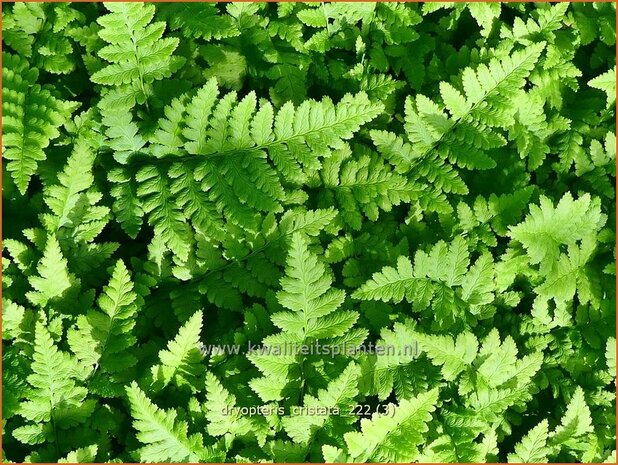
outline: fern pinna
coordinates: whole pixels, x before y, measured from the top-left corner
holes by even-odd
[[[616,11],[614,3],[413,2],[63,3],[2,3],[3,218],[2,267],[2,459],[7,462],[62,463],[124,462],[357,463],[615,462],[615,305]]]

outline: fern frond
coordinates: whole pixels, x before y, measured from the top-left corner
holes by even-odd
[[[537,62],[545,44],[534,44],[503,59],[492,58],[487,65],[481,64],[475,69],[468,67],[461,74],[461,90],[446,82],[439,83],[443,105],[435,103],[423,95],[417,95],[415,99],[408,97],[406,101],[405,125],[407,140],[386,131],[372,130],[371,137],[378,150],[396,166],[398,173],[410,173],[413,180],[426,179],[428,183],[445,192],[466,193],[467,188],[456,171],[445,160],[454,165],[470,169],[487,169],[495,167],[497,163],[486,153],[491,149],[503,146],[507,143],[502,131],[514,123],[515,101],[504,98],[504,94],[515,95],[514,89],[521,89]]]
[[[616,97],[616,67],[594,78],[587,83],[591,87],[601,90],[607,94],[607,107],[609,107],[615,103]]]
[[[120,180],[114,191],[118,196],[117,203],[130,205],[135,214],[126,220],[133,231],[140,221],[139,216],[142,210],[148,214],[149,221],[167,245],[182,261],[186,261],[191,241],[190,225],[198,232],[217,235],[223,221],[231,222],[250,232],[257,231],[260,212],[280,212],[287,195],[284,185],[299,185],[315,175],[321,166],[321,160],[330,156],[332,149],[340,148],[365,123],[376,117],[384,107],[369,100],[365,94],[347,95],[337,104],[326,98],[320,102],[307,100],[296,108],[288,102],[276,112],[268,101],[258,106],[256,96],[253,92],[238,102],[235,91],[220,97],[216,81],[212,79],[192,97],[177,99],[164,110],[166,117],[161,119],[152,139],[151,150],[160,160],[135,160],[139,169],[133,179],[136,186],[126,179],[132,175],[129,170],[114,172],[114,180]],[[170,155],[180,150],[180,156]]]
[[[168,22],[171,30],[180,30],[185,37],[190,38],[202,38],[207,41],[214,39],[218,40],[225,38],[238,36],[240,32],[232,17],[219,12],[218,5],[212,4],[195,4],[191,2],[178,2],[158,5],[157,11],[157,15]]]
[[[3,52],[2,85],[3,135],[2,141],[3,157],[8,160],[7,167],[21,194],[25,194],[31,178],[35,174],[39,162],[46,159],[45,148],[60,135],[58,128],[63,124],[71,112],[68,104],[57,99],[48,88],[37,84],[38,70],[30,67],[25,59],[19,56]]]
[[[22,2],[16,2],[11,10],[6,11],[3,15],[3,42],[21,55],[28,58],[35,67],[50,73],[64,75],[73,72],[76,67],[76,60],[73,43],[70,39],[70,33],[77,25],[85,23],[85,15],[68,4],[55,5],[47,4],[30,4]]]
[[[616,353],[615,349],[616,345],[616,338],[610,336],[606,343],[606,350],[605,355],[608,371],[611,377],[616,378]]]
[[[95,83],[110,86],[122,86],[124,93],[133,97],[140,104],[144,103],[152,93],[151,82],[168,77],[184,63],[184,59],[172,55],[179,43],[179,39],[170,37],[162,38],[165,27],[165,22],[151,22],[155,13],[155,5],[121,3],[104,3],[110,13],[96,19],[102,28],[99,32],[100,37],[109,44],[98,51],[100,57],[111,63],[93,74],[90,79]]]
[[[539,317],[539,312],[544,313],[548,300],[553,300],[557,307],[561,307],[574,298],[577,293],[580,304],[589,304],[595,308],[599,308],[602,298],[601,292],[598,285],[598,279],[588,264],[592,259],[595,252],[594,243],[588,238],[584,238],[581,246],[570,244],[567,248],[568,253],[561,253],[553,264],[550,269],[544,272],[544,281],[533,290],[538,295],[534,302],[535,317]]]
[[[467,332],[461,332],[455,340],[450,336],[428,335],[416,333],[415,337],[421,344],[423,350],[431,360],[433,364],[441,367],[441,371],[444,379],[448,381],[455,380],[461,372],[471,365],[476,358],[478,349],[478,342],[474,334]]]
[[[244,435],[252,431],[254,425],[252,423],[251,418],[244,416],[236,409],[236,398],[225,389],[215,375],[209,372],[206,376],[206,402],[203,406],[208,423],[207,430],[210,435],[215,436],[221,436],[229,434],[233,437]]]
[[[137,192],[141,202],[140,206],[144,213],[148,215],[149,223],[153,226],[155,234],[160,237],[165,245],[183,261],[188,258],[191,242],[191,227],[186,223],[184,215],[180,208],[176,203],[167,180],[167,174],[158,165],[144,167],[138,172],[135,178],[139,186]]]
[[[256,96],[252,93],[236,104],[236,93],[230,93],[219,99],[219,103],[215,105],[218,92],[215,81],[210,81],[187,106],[187,128],[183,133],[187,140],[185,148],[189,154],[206,155],[223,163],[228,159],[239,157],[242,164],[248,163],[247,159],[260,160],[267,155],[284,177],[295,182],[302,182],[320,167],[320,158],[330,156],[330,148],[337,148],[364,124],[377,116],[382,108],[381,104],[370,102],[365,94],[347,95],[336,105],[328,98],[318,102],[310,100],[304,102],[296,108],[289,102],[283,105],[276,114],[269,102],[256,108]],[[244,203],[251,202],[246,196],[240,196]],[[273,182],[269,190],[276,191]]]
[[[555,207],[550,199],[544,196],[540,197],[540,205],[531,205],[529,214],[523,222],[510,228],[509,237],[521,243],[526,250],[532,264],[541,264],[541,269],[546,271],[557,259],[560,252],[560,246],[574,244],[578,241],[595,235],[605,223],[606,217],[601,212],[599,199],[593,198],[587,192],[578,199],[574,201],[572,193],[566,192]]]
[[[130,174],[122,168],[112,169],[108,174],[108,180],[112,185],[110,192],[113,199],[112,209],[121,227],[131,238],[135,238],[140,231],[143,221],[144,211],[140,200],[137,193],[137,187]]]
[[[593,427],[590,409],[586,402],[583,389],[578,385],[570,400],[565,413],[561,420],[561,423],[550,436],[549,445],[563,445],[568,446],[582,436],[593,431]]]
[[[344,437],[350,455],[355,462],[381,461],[386,462],[409,462],[414,460],[418,453],[418,447],[423,441],[425,433],[428,429],[427,423],[432,419],[431,413],[435,410],[439,391],[435,389],[411,399],[404,399],[395,407],[393,415],[374,414],[371,420],[365,419],[361,420],[361,432],[354,432],[346,433]]]
[[[381,272],[373,275],[372,280],[366,283],[351,296],[360,299],[365,299],[400,302],[405,298],[413,298],[413,286],[416,279],[414,275],[413,266],[409,259],[405,257],[399,257],[397,261],[397,268],[387,267],[383,268]]]
[[[5,297],[2,300],[2,313],[3,335],[3,339],[13,340],[13,344],[25,343],[30,344],[32,331],[30,329],[34,320],[34,312],[30,309],[28,309]]]
[[[31,276],[28,281],[34,290],[27,293],[26,296],[33,304],[43,307],[47,305],[50,300],[61,297],[71,286],[73,279],[72,275],[68,273],[67,261],[64,257],[57,239],[53,236],[48,236],[43,255],[37,266],[37,276]]]
[[[501,3],[481,3],[471,2],[467,4],[467,8],[472,16],[481,28],[481,34],[486,37],[490,34],[494,21],[500,17],[501,11]]]
[[[515,447],[515,452],[508,455],[508,459],[509,463],[542,463],[547,462],[551,449],[547,447],[548,433],[548,420],[544,420],[535,427],[529,431],[526,435]]]
[[[439,436],[424,448],[422,454],[418,457],[419,461],[431,463],[453,463],[463,461],[473,463],[481,463],[490,462],[497,453],[497,439],[494,431],[484,433],[481,440],[480,422],[469,416],[456,415],[446,409],[440,425],[436,427]]]
[[[557,3],[546,9],[537,9],[536,12],[539,18],[529,18],[525,21],[519,17],[514,18],[512,30],[509,30],[508,26],[503,25],[500,32],[502,37],[508,38],[524,45],[528,45],[541,37],[545,40],[553,41],[555,37],[554,32],[560,29],[569,5],[565,4]]]
[[[495,162],[487,160],[483,154],[484,150],[504,143],[502,138],[490,129],[507,127],[512,121],[513,104],[503,98],[505,89],[513,95],[513,90],[523,88],[527,77],[537,62],[545,44],[539,42],[502,60],[493,59],[486,65],[482,64],[476,69],[466,68],[461,75],[461,85],[463,92],[448,83],[441,83],[440,92],[445,108],[450,114],[450,119],[434,104],[425,98],[417,97],[415,104],[409,99],[409,111],[406,116],[406,129],[414,148],[421,159],[434,150],[444,150],[443,155],[463,167],[470,166],[475,167],[494,166]],[[473,151],[468,159],[462,158],[465,147]]]
[[[363,215],[372,221],[377,221],[379,214],[379,210],[390,211],[397,205],[410,202],[412,198],[420,196],[419,188],[403,176],[392,172],[390,166],[384,163],[376,154],[363,151],[361,155],[355,158],[349,157],[347,151],[342,150],[325,160],[321,172],[321,176],[327,190],[324,195],[326,201],[331,195],[340,207],[342,218],[354,229],[358,230],[361,226]]]
[[[252,245],[250,250],[243,234],[239,235],[238,241],[232,241],[229,236],[225,239],[227,257],[223,256],[215,263],[198,259],[193,264],[192,273],[201,276],[199,287],[200,292],[207,295],[210,301],[226,308],[235,309],[240,307],[241,292],[257,296],[266,296],[267,286],[277,286],[281,273],[279,267],[285,264],[285,251],[295,232],[313,237],[317,235],[333,221],[337,214],[333,208],[306,211],[302,209],[286,211],[276,226],[274,214],[264,218],[260,232],[251,239]],[[212,237],[204,238],[200,236],[196,237],[198,253],[212,259],[210,252],[213,246]],[[235,283],[223,288],[221,283]]]
[[[70,213],[76,205],[80,197],[81,193],[91,187],[94,180],[91,172],[94,161],[94,154],[88,142],[84,139],[79,139],[76,143],[72,154],[69,158],[63,172],[58,175],[59,185],[53,186],[48,189],[45,200],[55,216],[53,220],[57,222],[56,230],[66,225],[71,226]]]
[[[145,462],[206,462],[217,461],[218,455],[210,448],[204,446],[202,434],[197,433],[189,435],[187,422],[176,419],[177,413],[173,410],[164,411],[152,403],[134,381],[126,390],[127,395],[131,408],[131,414],[133,418],[133,425],[137,432],[137,438],[144,446],[137,451],[140,461]]]
[[[93,368],[89,376],[89,387],[96,392],[103,393],[107,396],[122,396],[122,373],[134,365],[138,361],[128,349],[136,343],[136,338],[131,332],[134,326],[137,309],[136,301],[137,297],[129,272],[123,262],[119,260],[116,264],[108,285],[104,289],[97,302],[100,310],[92,310],[78,318],[77,327],[68,333],[68,341],[72,350],[81,362]]]
[[[469,243],[479,245],[480,250],[486,250],[480,243],[494,248],[497,244],[497,236],[504,237],[508,232],[508,226],[514,225],[520,220],[524,210],[528,204],[533,191],[533,186],[528,186],[512,193],[500,195],[491,194],[488,199],[478,195],[473,204],[461,201],[456,208],[459,225],[455,228],[468,238]]]
[[[413,302],[416,311],[424,311],[431,307],[436,319],[433,325],[447,327],[452,326],[458,319],[467,318],[466,314],[468,310],[475,314],[480,314],[483,307],[491,303],[494,299],[495,275],[494,265],[489,255],[483,255],[470,267],[469,253],[464,238],[458,237],[448,245],[442,241],[437,244],[427,253],[421,250],[417,251],[413,265],[409,258],[401,256],[397,261],[397,268],[385,267],[353,293],[353,297],[359,299],[401,302],[404,298],[409,302]]]
[[[199,349],[203,315],[202,311],[198,311],[181,327],[176,337],[168,343],[167,350],[163,350],[159,352],[160,364],[153,367],[152,370],[153,378],[158,388],[162,388],[172,382],[180,387],[187,386],[196,389],[197,382],[203,377],[203,369],[200,365],[202,357]]]
[[[418,357],[418,342],[414,329],[414,324],[410,319],[403,322],[397,322],[390,328],[383,328],[380,332],[380,338],[375,345],[376,354],[369,356],[362,360],[361,365],[363,373],[363,383],[361,387],[361,393],[370,395],[376,394],[379,400],[386,400],[394,390],[399,399],[414,397],[416,393],[428,388],[427,379],[424,373],[416,369],[413,364]]]
[[[573,21],[574,27],[578,30],[582,44],[587,45],[598,38],[601,42],[612,47],[616,42],[616,29],[615,24],[616,10],[615,5],[611,4],[604,5],[602,4],[583,4],[572,7],[572,11],[570,17]]]
[[[86,400],[87,390],[83,387],[77,385],[77,371],[75,361],[66,354],[58,350],[49,333],[42,323],[38,322],[35,331],[34,350],[31,367],[32,373],[26,378],[30,387],[28,394],[28,399],[20,404],[19,414],[31,422],[17,433],[20,439],[40,437],[44,440],[58,440],[57,433],[57,428],[67,428],[82,423],[87,420],[92,413],[95,405],[92,400]],[[50,424],[52,428],[43,428],[46,423]],[[40,432],[35,436],[31,436],[35,430]]]
[[[319,391],[316,397],[309,395],[305,396],[303,404],[307,409],[298,414],[293,414],[282,419],[283,426],[287,434],[298,443],[307,443],[321,429],[327,427],[329,423],[350,423],[354,421],[354,417],[348,417],[354,403],[354,399],[358,393],[358,380],[360,373],[359,366],[351,362],[345,369],[340,376],[329,383],[327,388]],[[313,414],[313,412],[328,412],[325,414]]]
[[[277,2],[108,2],[14,2],[2,4],[3,94],[3,171],[2,290],[2,460],[11,463],[127,462],[160,463],[392,463],[615,462],[616,295],[615,188],[616,166],[615,95],[616,5],[611,2]]]
[[[83,463],[94,462],[96,459],[98,448],[96,444],[85,447],[77,449],[72,451],[63,458],[58,460],[58,463]]]
[[[86,136],[80,136],[74,145],[74,149],[67,162],[63,171],[57,175],[59,183],[48,187],[44,192],[44,199],[54,214],[42,214],[42,222],[47,230],[57,235],[62,244],[71,248],[79,248],[85,255],[89,255],[83,243],[90,243],[100,234],[110,219],[110,209],[97,203],[102,199],[102,195],[93,187],[94,179],[92,172],[95,156],[94,151]],[[103,243],[91,247],[100,249],[93,254],[99,256],[94,259],[99,259],[104,256],[103,247],[109,247],[115,250],[116,245],[112,243]],[[80,271],[89,268],[79,266]],[[88,258],[83,256],[84,263]]]
[[[530,400],[531,396],[525,389],[503,388],[502,389],[480,390],[470,396],[470,411],[469,415],[474,417],[486,425],[491,425],[499,422],[509,407],[517,404],[521,405]]]
[[[544,109],[545,101],[542,96],[535,92],[521,92],[517,99],[517,112],[515,116],[515,123],[509,130],[509,138],[515,141],[521,159],[527,159],[528,170],[536,170],[541,166],[550,148],[547,142],[556,131],[556,127],[547,122],[547,118]]]
[[[299,379],[287,379],[293,367],[303,363],[302,354],[297,353],[301,346],[315,340],[324,340],[335,345],[342,344],[349,348],[358,339],[359,345],[366,336],[366,332],[361,330],[349,341],[345,340],[345,335],[353,335],[351,329],[358,319],[358,312],[350,310],[338,310],[345,298],[345,291],[331,288],[332,278],[326,271],[325,267],[309,249],[305,238],[299,233],[293,233],[287,260],[286,274],[280,282],[283,289],[276,294],[279,304],[289,310],[277,312],[271,316],[272,323],[283,331],[263,339],[264,348],[248,355],[249,359],[265,376],[251,380],[251,386],[264,401],[280,400],[286,391],[298,388]],[[273,384],[273,379],[278,379],[277,383]],[[294,386],[287,386],[291,382]]]
[[[113,151],[114,159],[120,163],[125,165],[130,157],[140,152],[146,144],[146,140],[140,133],[138,125],[134,122],[133,117],[131,112],[132,102],[126,100],[122,91],[118,89],[114,89],[106,94],[99,104],[102,124],[106,127],[105,134],[107,137],[106,146]]]
[[[499,332],[493,328],[483,340],[476,359],[473,364],[476,371],[476,377],[464,372],[460,393],[471,392],[475,390],[486,391],[482,386],[488,386],[492,388],[501,388],[514,386],[518,389],[514,390],[515,399],[519,400],[516,396],[526,388],[529,387],[534,376],[540,368],[543,362],[543,355],[541,351],[534,352],[519,358],[517,346],[511,336],[506,337],[501,342]]]
[[[604,138],[600,140],[594,139],[590,141],[590,145],[588,151],[581,147],[579,153],[583,155],[576,160],[576,174],[581,177],[586,186],[605,197],[612,199],[615,198],[615,191],[614,180],[616,176],[616,137],[613,131],[608,131]],[[589,153],[589,159],[584,155]]]
[[[422,9],[423,16],[442,9],[453,9],[451,16],[458,16],[467,9],[472,17],[475,19],[481,29],[481,35],[486,38],[491,32],[493,22],[500,17],[502,9],[500,3],[492,4],[484,4],[468,2],[459,4],[448,2],[432,2],[423,4]]]
[[[578,453],[590,446],[585,443],[591,439],[588,435],[593,431],[592,420],[590,410],[585,400],[583,388],[577,386],[570,400],[561,422],[554,431],[550,432],[547,420],[543,420],[535,427],[529,431],[515,447],[515,452],[508,455],[509,462],[537,463],[541,462],[552,461],[563,451],[569,450]]]
[[[343,317],[346,322],[339,328],[327,317],[331,314],[342,304],[345,297],[345,292],[330,288],[333,279],[326,273],[324,265],[319,262],[316,256],[309,252],[306,242],[300,234],[295,234],[292,238],[291,247],[287,262],[286,275],[281,281],[282,290],[278,292],[277,296],[280,304],[292,312],[280,312],[272,316],[273,323],[284,331],[297,336],[299,341],[303,341],[310,337],[318,338],[339,336],[349,329],[356,319],[352,314],[348,319],[349,312],[341,312],[337,314],[339,318]]]

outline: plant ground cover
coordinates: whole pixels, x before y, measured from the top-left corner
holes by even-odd
[[[2,222],[2,458],[19,462],[616,462],[615,166],[616,16],[614,3],[2,3]]]

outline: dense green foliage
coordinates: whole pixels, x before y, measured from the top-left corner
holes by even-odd
[[[3,3],[2,109],[3,113],[2,392],[3,459],[18,462],[324,462],[615,462],[615,210],[615,4],[611,3],[108,3]],[[284,347],[369,347],[374,349],[340,353],[275,351]]]

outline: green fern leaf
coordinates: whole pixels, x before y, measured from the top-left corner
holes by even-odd
[[[187,260],[191,244],[191,231],[179,206],[175,203],[171,188],[166,179],[167,175],[161,168],[156,166],[144,166],[136,175],[136,180],[139,185],[137,192],[141,202],[140,206],[144,213],[149,215],[149,222],[154,228],[155,235],[161,238],[166,246],[182,260]]]
[[[110,63],[92,75],[91,80],[95,83],[110,86],[123,86],[123,92],[132,97],[139,103],[144,103],[152,93],[151,82],[168,77],[184,63],[184,59],[172,55],[180,41],[176,38],[161,38],[165,28],[165,22],[151,22],[155,13],[155,5],[123,3],[104,3],[105,7],[109,10],[109,14],[99,17],[97,21],[102,27],[99,36],[109,44],[99,51],[99,56]]]
[[[296,335],[299,341],[303,341],[310,337],[320,337],[321,330],[327,330],[329,336],[339,336],[349,329],[356,319],[347,318],[348,312],[339,312],[337,317],[342,317],[345,322],[341,328],[334,329],[332,320],[326,318],[340,306],[345,297],[345,292],[329,288],[333,280],[325,272],[324,266],[318,261],[317,257],[309,252],[306,242],[300,234],[295,234],[292,239],[291,247],[287,262],[287,276],[281,279],[282,290],[277,295],[280,304],[293,312],[280,312],[272,316],[273,323],[284,331]]]
[[[508,459],[509,463],[543,463],[548,461],[548,457],[552,450],[547,447],[548,433],[548,420],[544,420],[528,432],[524,438],[515,447],[515,452],[508,455]]]
[[[30,68],[27,61],[19,56],[3,52],[2,85],[3,117],[3,157],[8,160],[7,167],[21,194],[25,194],[31,178],[36,173],[39,162],[47,158],[44,150],[50,142],[59,136],[58,128],[63,124],[71,112],[68,103],[58,100],[47,87],[43,87],[37,84],[38,72],[37,68]]]
[[[353,401],[358,393],[357,387],[360,370],[356,364],[350,363],[338,378],[330,382],[327,388],[319,391],[316,397],[306,395],[303,404],[306,409],[297,414],[293,414],[282,419],[282,423],[287,434],[298,443],[307,443],[321,429],[327,427],[327,423],[338,422],[350,422],[349,414],[353,406]],[[355,420],[352,415],[352,422]]]
[[[371,136],[380,153],[392,162],[400,173],[409,173],[413,180],[423,179],[441,191],[465,194],[469,189],[451,165],[445,164],[445,160],[462,168],[477,169],[487,169],[495,167],[497,163],[486,153],[491,149],[503,146],[507,143],[502,132],[513,124],[516,107],[514,100],[504,99],[505,92],[514,95],[513,89],[521,89],[537,62],[545,44],[540,42],[500,60],[494,57],[487,65],[482,64],[476,69],[466,68],[461,75],[461,90],[446,82],[440,83],[440,92],[444,105],[439,105],[422,95],[407,98],[405,108],[405,125],[407,140],[386,131],[372,130]]]
[[[375,413],[371,420],[365,419],[361,420],[361,432],[354,432],[346,433],[344,437],[350,455],[355,462],[381,461],[388,462],[409,462],[414,460],[418,453],[418,445],[423,442],[424,434],[428,429],[427,423],[431,420],[431,414],[435,409],[439,392],[435,389],[411,399],[403,400],[395,407],[392,416]]]
[[[394,390],[398,398],[409,398],[427,386],[424,379],[424,375],[415,370],[413,364],[419,354],[418,340],[414,331],[414,324],[408,319],[405,323],[396,322],[391,329],[383,328],[380,332],[380,338],[376,344],[376,354],[367,358],[363,364],[363,379],[370,383],[363,388],[363,393],[376,393],[380,401],[388,398]]]
[[[352,158],[346,150],[337,152],[324,162],[321,176],[327,189],[324,201],[333,196],[340,209],[340,213],[344,220],[354,229],[359,230],[364,216],[373,221],[377,221],[380,210],[388,212],[401,203],[409,203],[412,198],[419,195],[418,188],[406,178],[391,171],[391,168],[374,154],[367,151],[362,151],[359,157]]]
[[[288,310],[277,312],[271,316],[272,323],[283,331],[263,339],[264,347],[248,355],[249,360],[263,373],[263,377],[253,379],[250,384],[264,401],[281,400],[287,392],[298,388],[298,380],[293,377],[288,378],[293,368],[303,363],[302,353],[296,353],[303,346],[315,340],[322,340],[326,343],[348,347],[361,343],[366,336],[366,332],[360,329],[349,342],[346,337],[354,334],[352,328],[358,318],[357,311],[338,310],[345,298],[345,291],[331,288],[332,278],[315,254],[309,251],[307,242],[300,232],[295,232],[292,237],[287,261],[286,274],[280,281],[282,288],[277,294],[278,303]]]
[[[606,72],[589,81],[588,85],[594,88],[601,90],[607,94],[607,107],[609,107],[615,103],[616,97],[616,66],[613,69]]]
[[[222,436],[229,433],[232,437],[244,435],[252,431],[253,427],[251,419],[240,414],[236,409],[236,398],[226,390],[215,376],[211,373],[207,373],[206,378],[206,401],[204,408],[208,422],[207,430],[210,435],[215,436]]]
[[[95,405],[93,400],[86,400],[87,390],[83,387],[77,385],[77,367],[74,360],[65,353],[59,351],[53,341],[47,329],[40,322],[36,324],[33,357],[31,368],[33,373],[26,378],[31,387],[28,392],[28,399],[20,404],[19,414],[32,423],[17,432],[17,437],[39,443],[39,439],[57,441],[58,428],[67,428],[85,422],[93,412]],[[52,428],[45,428],[42,424],[50,424]]]
[[[72,451],[63,458],[58,460],[58,463],[83,463],[94,462],[96,459],[98,449],[98,445],[92,445]]]
[[[441,367],[441,371],[445,380],[450,381],[455,380],[462,371],[471,366],[472,362],[476,359],[478,348],[478,342],[474,334],[467,332],[461,332],[455,340],[449,336],[429,335],[416,333],[415,337],[420,343],[422,348],[434,364]]]
[[[115,210],[120,212],[122,205],[128,207],[124,221],[133,235],[139,226],[141,210],[145,211],[150,222],[169,249],[183,261],[187,260],[191,244],[191,225],[200,233],[218,235],[224,220],[238,225],[250,232],[257,231],[260,212],[280,212],[287,194],[283,186],[284,180],[298,186],[316,173],[321,166],[321,159],[329,157],[333,149],[339,148],[365,123],[376,117],[383,108],[381,104],[371,102],[365,94],[347,95],[337,104],[326,98],[320,102],[305,101],[297,108],[287,102],[276,114],[269,102],[257,106],[256,93],[250,93],[238,103],[236,92],[221,97],[215,80],[211,80],[192,97],[175,100],[164,112],[166,116],[159,121],[159,128],[154,133],[150,150],[170,164],[169,168],[159,161],[153,165],[142,159],[133,181],[129,170],[114,172],[114,179],[119,181],[113,192],[118,195]],[[171,155],[180,150],[181,156]]]
[[[583,389],[578,386],[573,394],[562,419],[561,423],[551,435],[549,440],[549,444],[554,446],[564,444],[568,447],[575,439],[593,431],[592,419],[590,409],[586,402]]]
[[[510,228],[509,236],[523,245],[529,256],[531,264],[541,264],[541,269],[545,270],[559,258],[560,246],[572,244],[585,238],[595,235],[605,223],[606,217],[601,212],[599,199],[593,199],[587,192],[575,201],[571,194],[567,192],[555,207],[550,199],[544,196],[540,197],[540,205],[531,205],[529,215],[524,222]]]
[[[162,19],[167,21],[171,30],[181,30],[184,36],[190,38],[202,38],[207,41],[214,39],[220,39],[238,36],[240,32],[232,17],[224,14],[219,14],[219,10],[215,4],[202,4],[198,5],[190,2],[180,2],[176,3],[162,4],[157,8],[157,13]]]
[[[67,260],[64,258],[57,239],[53,236],[48,236],[43,256],[39,262],[37,268],[38,276],[33,276],[29,278],[30,284],[34,290],[27,293],[26,296],[33,304],[45,307],[51,299],[60,298],[71,286],[73,279],[72,275],[68,273]]]
[[[187,422],[176,420],[176,414],[174,410],[165,411],[157,408],[134,381],[126,390],[127,395],[131,408],[131,414],[133,418],[133,426],[138,432],[137,437],[140,442],[145,445],[137,451],[140,461],[145,462],[203,462],[216,461],[219,456],[211,449],[203,445],[203,439],[200,433],[189,435]]]
[[[606,348],[606,354],[605,352],[606,361],[609,373],[611,377],[616,378],[616,339],[612,337],[607,339]]]
[[[94,160],[94,154],[86,139],[81,139],[76,142],[74,150],[67,162],[65,169],[58,177],[60,184],[49,188],[45,200],[55,216],[54,221],[57,221],[56,230],[71,223],[70,214],[77,204],[82,192],[86,190],[92,186],[94,180],[91,171]]]
[[[188,386],[195,389],[199,380],[203,377],[203,369],[200,365],[202,357],[199,349],[203,315],[202,311],[198,311],[181,327],[176,338],[168,343],[167,350],[162,350],[159,354],[160,364],[153,367],[152,370],[154,381],[162,387],[172,382],[178,386]]]
[[[90,388],[96,392],[100,392],[110,395],[119,396],[123,393],[121,386],[123,372],[137,363],[136,357],[127,350],[135,344],[136,338],[131,332],[135,324],[135,319],[137,311],[136,296],[130,275],[123,262],[119,260],[116,264],[109,283],[104,289],[98,300],[100,310],[92,310],[78,318],[76,328],[68,332],[68,341],[78,360],[88,366],[93,366],[89,379]]]
[[[354,292],[353,297],[359,299],[401,302],[404,298],[409,302],[414,302],[416,311],[425,311],[430,307],[436,318],[434,325],[448,327],[453,325],[457,320],[465,317],[467,310],[479,314],[485,306],[493,302],[495,285],[494,278],[494,266],[489,256],[480,256],[468,272],[470,261],[466,243],[463,238],[458,237],[448,245],[442,241],[435,245],[428,254],[420,250],[416,253],[413,266],[407,257],[398,257],[397,268],[386,267],[380,272],[374,273],[373,277]]]

